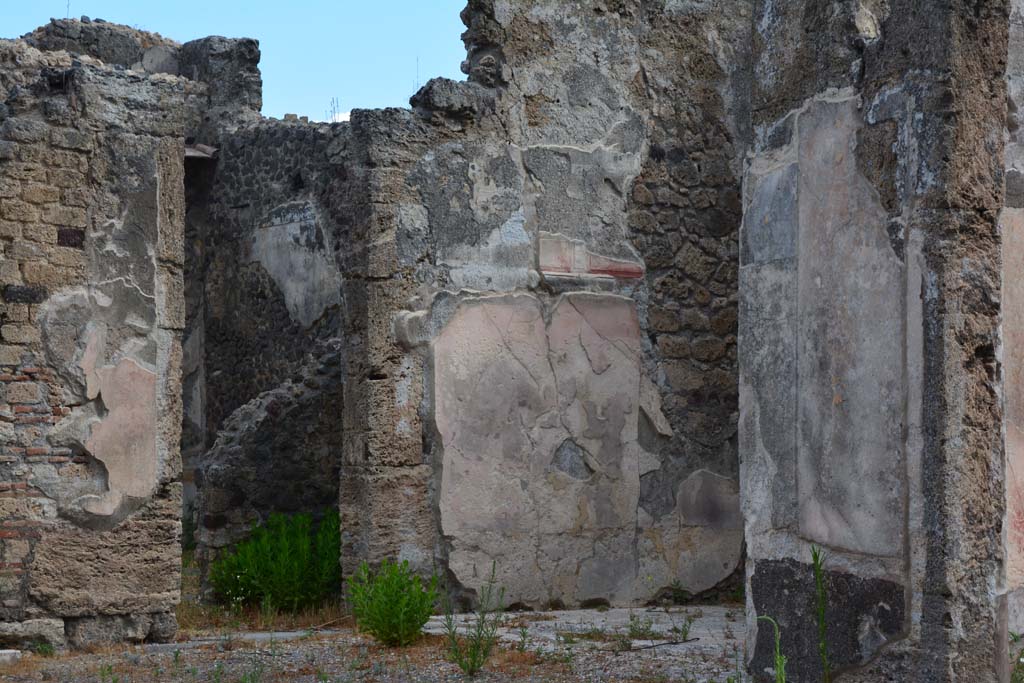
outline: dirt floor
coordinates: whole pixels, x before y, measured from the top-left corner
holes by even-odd
[[[371,682],[383,683],[453,681],[466,680],[458,668],[448,660],[441,620],[435,619],[428,624],[424,638],[409,648],[385,649],[348,627],[327,631],[321,630],[238,632],[229,625],[182,633],[182,641],[174,644],[125,646],[87,653],[56,654],[48,657],[26,651],[17,662],[0,664],[0,681],[15,683],[34,681],[119,683],[167,682],[266,683],[279,681],[320,683]],[[698,683],[724,683],[736,676],[737,658],[741,656],[742,611],[738,608],[692,607],[644,610],[595,610],[505,615],[500,643],[478,681],[645,683],[691,682]]]

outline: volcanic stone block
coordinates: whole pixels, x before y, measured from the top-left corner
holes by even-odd
[[[906,611],[903,586],[891,581],[858,577],[848,573],[825,570],[824,585],[827,596],[826,621],[830,663],[834,672],[869,663],[886,644],[903,635]],[[779,625],[782,636],[781,646],[784,653],[801,653],[800,657],[792,657],[786,671],[795,681],[821,680],[822,666],[819,657],[802,655],[816,650],[818,641],[815,580],[811,566],[791,560],[755,561],[751,585],[757,614],[772,617]],[[755,650],[749,668],[760,679],[767,677],[766,670],[771,667],[774,650],[774,631],[768,622],[758,624]]]

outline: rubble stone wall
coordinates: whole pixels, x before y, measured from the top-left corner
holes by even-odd
[[[191,318],[186,339],[186,476],[193,469],[198,487],[195,509],[200,556],[204,563],[219,549],[239,540],[272,512],[308,512],[318,515],[337,505],[343,380],[339,363],[343,278],[334,254],[345,247],[327,195],[336,173],[343,173],[346,128],[337,126],[268,121],[220,136],[215,158],[189,161],[189,229],[194,285],[188,294]]]

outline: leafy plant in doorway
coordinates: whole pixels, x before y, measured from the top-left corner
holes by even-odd
[[[220,600],[234,607],[255,605],[264,610],[287,610],[293,612],[308,607],[321,604],[340,593],[341,579],[339,560],[340,554],[340,525],[338,513],[335,509],[326,513],[317,526],[308,514],[285,515],[276,513],[271,515],[265,524],[255,526],[249,538],[211,564],[209,578],[215,594]]]

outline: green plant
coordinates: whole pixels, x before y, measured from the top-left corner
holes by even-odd
[[[758,616],[757,621],[767,621],[773,626],[774,632],[774,646],[773,665],[776,683],[786,683],[786,676],[785,669],[787,658],[782,654],[781,647],[781,633],[778,623],[772,618],[768,616]]]
[[[739,648],[734,646],[735,671],[735,675],[727,678],[725,683],[743,683],[745,679],[743,667],[741,663],[741,660]]]
[[[653,620],[648,617],[641,618],[632,613],[629,616],[628,634],[631,639],[636,640],[653,640],[657,638],[658,634],[653,628]]]
[[[43,657],[51,657],[55,655],[55,649],[53,645],[46,641],[41,640],[34,643],[31,647],[32,651],[36,654]]]
[[[241,676],[238,683],[261,683],[265,672],[265,668],[263,664],[259,662],[253,662],[251,668]]]
[[[340,591],[341,579],[339,562],[340,550],[340,524],[337,511],[329,511],[314,531],[311,516],[304,514],[292,515],[272,514],[266,524],[254,527],[250,537],[212,563],[209,577],[216,596],[233,607],[260,605],[263,610],[285,609],[293,612],[309,606],[320,604]]]
[[[1019,654],[1016,657],[1013,668],[1011,672],[1011,683],[1024,683],[1024,663]]]
[[[385,560],[373,574],[365,561],[349,582],[349,598],[358,627],[388,646],[405,646],[415,641],[432,613],[437,596],[437,576],[432,577],[425,587],[420,577],[412,574],[407,561],[396,563]]]
[[[696,618],[694,615],[687,613],[681,622],[675,622],[673,619],[673,624],[669,631],[681,642],[688,642],[691,628]]]
[[[823,669],[823,683],[831,683],[832,677],[828,652],[826,611],[827,605],[827,596],[823,572],[824,554],[818,546],[812,545],[811,551],[816,595],[816,614],[819,640],[818,647]]]
[[[618,631],[612,636],[612,650],[616,652],[627,652],[632,650],[632,640],[626,632]]]
[[[468,676],[472,678],[481,670],[489,658],[497,640],[497,631],[501,621],[501,610],[504,599],[504,588],[497,588],[496,575],[496,567],[493,562],[490,576],[481,589],[474,620],[464,638],[460,638],[454,614],[449,603],[445,611],[445,629],[447,637],[449,658]]]
[[[264,625],[272,624],[278,615],[278,609],[270,598],[265,595],[260,604],[260,619]]]
[[[517,644],[518,651],[522,652],[526,652],[529,646],[530,642],[529,630],[527,626],[523,625],[518,628],[519,641]]]

